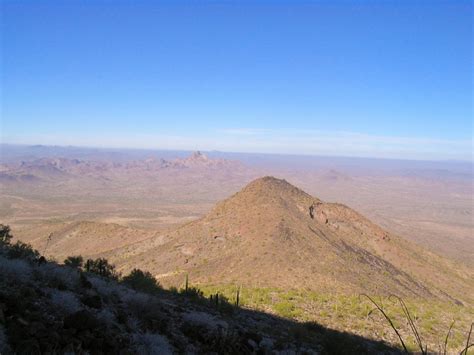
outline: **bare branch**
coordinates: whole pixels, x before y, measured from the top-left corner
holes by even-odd
[[[472,332],[474,324],[474,323],[471,323],[470,330],[468,334],[467,340],[466,343],[466,347],[461,351],[460,355],[467,355],[467,351],[469,348],[474,346],[474,343],[471,343],[470,345],[470,339]]]
[[[396,295],[390,295],[389,298],[394,298],[398,300],[400,304],[404,314],[413,333],[418,346],[420,349],[422,354],[425,355],[427,354],[427,347],[423,348],[423,344],[417,328],[405,303],[403,299]]]
[[[447,349],[448,339],[450,335],[450,334],[455,322],[455,320],[453,320],[450,326],[445,339],[444,346],[444,350],[443,354],[446,355],[447,353]]]
[[[365,296],[381,313],[389,323],[392,328],[395,332],[399,339],[401,344],[402,345],[405,352],[406,353],[408,354],[409,353],[407,348],[399,332],[388,315],[385,312],[371,297],[366,294],[362,294],[359,296]]]

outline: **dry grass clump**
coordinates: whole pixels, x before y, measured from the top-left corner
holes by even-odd
[[[391,295],[390,298],[396,301],[400,306],[403,315],[410,329],[412,337],[413,337],[417,348],[422,355],[426,355],[437,352],[430,350],[427,343],[423,341],[419,328],[416,323],[416,319],[412,315],[403,299],[395,295]],[[407,346],[406,341],[390,316],[386,312],[383,306],[378,303],[371,297],[365,294],[360,295],[366,298],[375,306],[374,310],[378,310],[383,316],[397,336],[403,349],[406,353],[410,352]],[[444,339],[443,347],[438,343],[438,354],[447,355],[448,343],[454,323],[454,320],[450,326]],[[467,336],[466,344],[460,352],[460,355],[467,355],[468,349],[474,346],[474,343],[471,343],[470,340],[474,323],[471,323],[470,329]]]

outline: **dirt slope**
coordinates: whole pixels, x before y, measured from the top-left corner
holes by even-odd
[[[285,181],[270,177],[265,177],[253,181],[238,193],[220,203],[205,217],[187,224],[171,233],[161,234],[126,247],[119,254],[116,249],[110,256],[124,269],[135,266],[150,270],[165,284],[175,284],[183,279],[185,272],[196,282],[227,283],[242,283],[247,285],[298,288],[347,293],[396,294],[403,296],[436,297],[457,301],[472,303],[474,284],[472,272],[424,250],[398,237],[388,233],[355,211],[341,204],[324,202],[306,193]]]
[[[84,222],[61,223],[57,223],[46,224],[29,229],[25,229],[17,234],[18,239],[31,244],[45,255],[60,261],[64,260],[67,256],[76,255],[82,255],[86,257],[95,257],[114,250],[119,249],[140,241],[148,239],[157,233],[150,231],[145,231],[110,223]]]

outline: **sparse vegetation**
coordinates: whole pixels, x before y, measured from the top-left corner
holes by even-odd
[[[429,348],[428,344],[423,341],[417,325],[404,300],[396,295],[391,295],[388,299],[395,299],[400,306],[400,307],[411,332],[411,337],[414,341],[416,347],[422,355],[426,355],[430,353],[436,353]],[[397,336],[405,352],[409,353],[408,348],[398,328],[390,316],[385,312],[384,307],[379,304],[371,297],[365,294],[361,295],[366,297],[384,317]],[[455,321],[453,321],[449,327],[444,342],[443,350],[438,343],[439,350],[438,354],[447,354],[448,342]],[[473,323],[472,323],[468,333],[465,347],[461,350],[460,355],[467,354],[467,350],[474,345],[474,343],[470,343],[470,337],[472,333]]]
[[[235,304],[238,308],[239,307],[240,299],[240,293],[241,287],[240,285],[237,289],[236,293]]]
[[[0,224],[0,244],[9,244],[11,239],[12,239],[11,230],[9,226],[7,225]]]
[[[282,301],[278,303],[276,303],[273,307],[273,308],[277,314],[283,317],[288,318],[298,318],[303,313],[296,306],[296,305],[291,302],[287,301]]]
[[[127,282],[119,282],[103,273],[84,272],[75,268],[45,260],[40,263],[24,254],[9,254],[8,250],[13,245],[4,245],[0,251],[0,348],[2,353],[44,353],[54,351],[61,353],[94,352],[118,353],[122,351],[131,352],[158,353],[185,352],[192,349],[204,352],[233,353],[244,353],[282,351],[306,352],[325,346],[318,335],[323,327],[309,327],[304,329],[297,323],[255,311],[241,310],[236,317],[230,316],[228,311],[236,309],[223,295],[216,296],[214,303],[195,287],[188,287],[187,292],[172,292],[164,290],[150,294],[135,291],[126,284],[138,285],[130,280],[146,280],[149,287],[150,275],[137,270],[124,278]],[[391,349],[386,345],[343,333],[341,339],[351,337],[353,344],[368,351],[376,346]],[[328,331],[327,336],[336,336],[337,331]],[[105,259],[98,265],[110,265]]]
[[[361,300],[359,295],[329,294],[316,292],[308,290],[286,290],[275,288],[264,288],[242,287],[240,294],[240,305],[245,308],[257,309],[282,316],[296,319],[301,322],[318,322],[326,327],[336,329],[387,341],[394,344],[401,344],[395,333],[387,331],[386,320],[382,314],[374,313],[370,304]],[[474,312],[474,307],[467,305],[462,306],[451,303],[438,301],[430,299],[424,300],[412,298],[404,301],[418,327],[420,333],[425,344],[432,350],[437,349],[441,346],[450,327],[451,329],[447,346],[447,353],[459,352],[465,346],[466,336],[466,330],[469,326]],[[420,351],[415,338],[411,336],[411,329],[400,309],[399,304],[392,297],[376,297],[379,304],[383,305],[385,311],[404,338],[408,352]],[[205,295],[221,294],[232,300],[235,296],[236,285],[198,285]],[[429,324],[423,321],[429,319]],[[451,325],[454,318],[455,324]]]
[[[107,259],[103,258],[96,259],[89,259],[85,262],[84,267],[84,271],[96,274],[102,277],[109,278],[114,280],[118,280],[120,275],[115,271],[115,266],[109,263]]]
[[[7,252],[9,257],[14,258],[19,258],[23,259],[36,260],[40,258],[40,254],[37,250],[33,249],[31,245],[24,243],[20,241],[15,242],[17,243],[11,244],[9,245],[8,250]]]
[[[40,254],[37,250],[33,249],[31,245],[18,241],[12,245],[11,242],[12,236],[10,227],[7,225],[0,224],[0,250],[2,250],[11,258],[15,258],[32,260],[36,260],[40,258]]]
[[[238,305],[272,312],[284,318],[295,318],[307,325],[291,327],[291,336],[305,341],[318,334],[327,353],[343,353],[351,349],[364,346],[357,337],[348,334],[327,330],[327,326],[362,334],[372,333],[377,338],[382,338],[394,343],[389,333],[385,333],[382,328],[383,319],[373,322],[368,319],[375,316],[367,303],[362,302],[356,297],[320,294],[306,290],[282,290],[275,288],[262,288],[238,287],[234,285],[200,286],[190,286],[187,274],[182,291],[169,292],[178,297],[182,296],[205,307],[210,307],[222,315],[233,313]],[[115,299],[120,294],[128,309],[133,310],[134,317],[141,317],[145,314],[152,317],[154,313],[154,299],[140,293],[134,294],[124,288],[120,288],[120,284],[142,292],[155,295],[160,288],[157,282],[150,273],[136,269],[121,279],[121,284],[114,283],[120,278],[114,266],[105,259],[87,260],[83,267],[86,274],[82,273],[80,256],[69,257],[64,261],[68,268],[62,268],[50,262],[37,263],[40,254],[27,244],[19,242],[14,244],[4,243],[1,251],[11,260],[5,263],[0,262],[0,269],[4,277],[27,281],[38,275],[44,284],[56,291],[50,293],[50,302],[66,314],[74,314],[82,309],[83,305],[102,308],[105,299]],[[401,331],[411,330],[416,321],[420,331],[416,337],[406,337],[405,343],[407,352],[423,349],[423,353],[432,348],[433,338],[447,329],[446,320],[438,317],[447,305],[443,303],[428,302],[426,306],[417,302],[406,302],[396,298],[403,306],[405,317],[409,314],[411,321],[406,329],[402,318],[397,315],[393,299],[389,297],[380,301],[388,317],[393,320],[393,326]],[[454,349],[463,349],[463,355],[467,354],[466,350],[472,346],[459,329],[466,326],[466,315],[472,314],[472,308],[451,305],[449,313],[457,317],[456,327],[451,321],[445,340],[444,349],[448,352]],[[97,290],[101,296],[76,297],[75,293],[78,287]],[[114,313],[103,308],[96,317],[110,322],[116,321]],[[234,344],[235,337],[218,340],[227,346]],[[428,330],[422,344],[419,334],[424,334]],[[428,318],[429,324],[422,321]],[[33,267],[27,263],[38,265]],[[101,276],[102,280],[93,276]],[[14,270],[21,270],[15,274]]]
[[[83,257],[81,256],[69,256],[64,260],[64,264],[73,268],[79,269],[82,268],[83,264]]]
[[[161,289],[160,285],[150,272],[145,272],[141,270],[137,269],[133,269],[130,274],[123,277],[121,281],[124,284],[136,290],[149,293],[155,293]]]

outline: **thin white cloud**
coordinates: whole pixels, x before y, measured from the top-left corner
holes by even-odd
[[[307,130],[261,130],[255,129],[251,137],[246,138],[240,137],[238,142],[242,148],[250,148],[262,152],[270,152],[300,154],[338,155],[389,158],[427,159],[451,159],[472,160],[473,154],[472,140],[453,140],[419,137],[410,137],[375,135],[356,132]],[[231,142],[231,133],[226,139]]]
[[[270,132],[270,130],[266,129],[246,128],[228,128],[224,129],[221,129],[217,131],[220,133],[230,135],[258,135]]]

